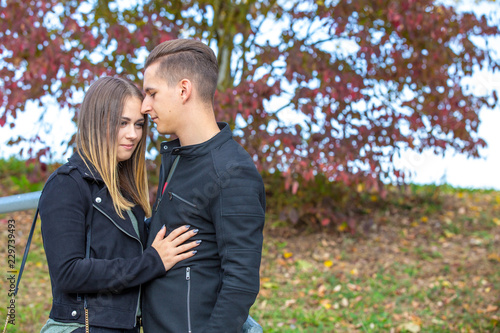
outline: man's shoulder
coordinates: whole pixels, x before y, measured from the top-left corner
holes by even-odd
[[[238,143],[232,139],[227,141],[218,149],[213,151],[212,155],[213,159],[213,164],[219,177],[225,180],[225,183],[230,184],[243,182],[249,187],[251,183],[258,187],[262,187],[262,178],[256,167],[252,158],[248,152]]]
[[[212,154],[216,168],[223,166],[225,166],[229,163],[235,165],[245,166],[255,168],[255,165],[249,153],[238,143],[234,139],[230,139],[223,143],[219,148],[212,151]]]

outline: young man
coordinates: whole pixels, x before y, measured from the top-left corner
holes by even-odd
[[[232,137],[228,124],[216,122],[212,106],[218,78],[218,64],[214,53],[206,44],[193,40],[180,39],[165,42],[157,46],[146,59],[144,77],[144,90],[146,94],[142,107],[142,113],[150,115],[160,133],[175,135],[178,139],[161,144],[162,162],[157,200],[153,208],[148,246],[163,225],[167,226],[167,233],[179,226],[187,224],[199,230],[197,238],[201,243],[195,256],[176,265],[165,275],[143,286],[143,320],[145,333],[212,332],[239,332],[259,291],[259,271],[263,238],[262,233],[265,217],[265,194],[263,182],[249,155]]]

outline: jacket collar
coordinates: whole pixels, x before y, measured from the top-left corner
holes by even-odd
[[[232,133],[228,124],[223,122],[217,122],[220,132],[210,139],[200,144],[184,146],[180,146],[180,141],[177,139],[170,141],[162,143],[160,153],[162,154],[171,153],[172,155],[191,156],[199,156],[204,155],[208,153],[214,149],[220,146],[227,141],[232,138]]]
[[[100,187],[97,192],[93,192],[92,195],[91,201],[111,218],[114,222],[118,222],[120,227],[133,237],[137,237],[135,231],[131,223],[119,223],[124,220],[130,221],[130,219],[126,212],[124,212],[124,219],[121,219],[116,212],[112,203],[112,199],[106,186]],[[68,159],[69,165],[76,168],[83,178],[92,182],[99,182],[104,183],[103,179],[90,162],[87,160],[87,166],[79,154],[75,153]],[[139,205],[132,206],[132,210],[138,221],[144,221],[144,212]],[[146,237],[141,227],[139,229],[139,239],[145,243]],[[125,195],[128,200],[133,201],[129,196]]]
[[[84,179],[98,181],[103,182],[102,178],[93,165],[90,161],[85,161],[88,163],[86,163],[78,153],[74,153],[68,160],[71,165],[75,166],[80,173]]]

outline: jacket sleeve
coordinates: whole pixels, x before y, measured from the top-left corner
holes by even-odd
[[[53,286],[66,293],[91,293],[104,291],[118,292],[126,288],[133,287],[146,282],[165,273],[161,259],[155,249],[150,247],[145,250],[142,255],[132,258],[117,258],[112,260],[91,258],[85,259],[86,243],[86,215],[91,199],[86,197],[85,193],[71,176],[66,174],[59,174],[50,178],[45,186],[39,204],[43,242]]]
[[[216,235],[219,254],[221,258],[222,272],[222,286],[206,330],[203,332],[235,332],[240,329],[248,316],[250,308],[254,303],[259,291],[260,281],[259,275],[263,238],[262,234],[265,218],[265,193],[262,179],[251,160],[244,159],[245,163],[240,163],[233,165],[227,164],[223,171],[219,170],[220,194],[214,201],[211,214],[216,228]]]

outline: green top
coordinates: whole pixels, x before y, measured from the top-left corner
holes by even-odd
[[[85,325],[78,323],[66,323],[58,322],[54,320],[49,318],[45,325],[41,329],[40,333],[70,333],[77,329],[81,327],[85,327]]]
[[[131,210],[128,210],[126,211],[130,218],[135,231],[140,241],[140,236],[137,219],[136,218],[134,214],[133,214]],[[141,293],[141,289],[139,289],[139,299],[136,314],[137,312],[137,316],[141,316],[140,299]]]
[[[127,213],[132,222],[132,224],[137,235],[140,239],[139,229],[138,228],[138,224],[137,220],[135,216],[132,212],[131,210],[126,210]]]

